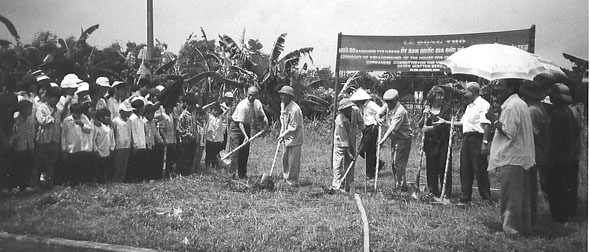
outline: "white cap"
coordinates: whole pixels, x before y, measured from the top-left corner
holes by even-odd
[[[43,74],[36,77],[37,82],[44,80],[48,80],[49,78],[49,77]]]
[[[120,84],[124,84],[126,82],[122,81],[114,81],[112,85],[113,88]]]
[[[59,87],[59,85],[57,83],[51,82],[50,83],[50,87]]]
[[[59,85],[63,88],[76,88],[78,87],[78,83],[82,82],[82,80],[78,78],[79,77],[75,74],[67,74],[63,79],[60,84],[62,85]]]
[[[234,98],[234,97],[233,93],[228,91],[229,92],[225,92],[224,97],[229,98]]]
[[[161,91],[165,89],[165,87],[161,85],[157,85],[159,86],[154,87],[161,92]]]
[[[119,110],[128,111],[133,111],[135,110],[131,105],[129,102],[125,101],[119,104]]]
[[[76,96],[77,95],[82,92],[87,91],[89,91],[89,84],[86,82],[81,82],[77,88],[77,90],[75,92]]]
[[[107,77],[98,77],[95,82],[96,82],[96,84],[102,87],[110,87],[109,80]]]
[[[371,96],[365,91],[361,88],[360,88],[351,95],[350,100],[353,101],[357,101],[370,100],[371,98]]]

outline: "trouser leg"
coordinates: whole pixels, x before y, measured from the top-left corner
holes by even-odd
[[[283,175],[286,180],[290,183],[296,184],[298,181],[300,170],[301,146],[300,144],[296,146],[290,146],[286,147],[283,156]]]

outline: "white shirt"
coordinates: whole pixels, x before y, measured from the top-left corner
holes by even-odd
[[[138,117],[136,114],[132,114],[129,118],[130,126],[131,130],[131,134],[133,146],[136,149],[145,149],[146,147],[145,123],[143,119],[143,118]]]
[[[118,117],[112,120],[115,138],[115,149],[123,149],[130,148],[131,140],[131,129],[129,120],[125,121],[123,121],[120,117]]]
[[[209,114],[208,120],[206,128],[206,140],[212,142],[221,142],[223,141],[225,126],[224,128],[223,116],[221,115],[217,116],[219,117],[212,116],[214,115]]]
[[[95,142],[95,149],[98,153],[100,157],[110,157],[110,151],[113,151],[115,147],[114,130],[105,124],[101,124],[101,126],[95,127],[96,134],[94,144]]]
[[[465,112],[461,119],[463,127],[463,133],[473,132],[484,133],[484,130],[482,124],[490,124],[490,122],[485,116],[489,109],[491,105],[486,100],[478,96],[473,102],[467,105]]]
[[[239,102],[232,116],[232,120],[236,122],[241,122],[244,124],[251,124],[258,120],[258,117],[263,116],[263,120],[267,123],[267,119],[261,103],[258,99],[255,99],[253,103],[249,103],[248,99],[246,98]]]
[[[365,126],[374,125],[376,125],[382,121],[379,118],[381,114],[383,114],[386,109],[387,105],[385,103],[385,107],[381,107],[374,102],[369,100],[363,105],[361,110],[362,112],[363,119]]]

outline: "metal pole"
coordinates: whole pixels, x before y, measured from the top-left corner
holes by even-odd
[[[338,92],[339,80],[339,75],[340,67],[339,63],[340,59],[340,52],[339,50],[341,45],[341,41],[342,33],[338,33],[337,46],[336,64],[335,69],[334,95],[333,103],[332,116],[332,121],[331,119],[332,127],[332,131],[330,132],[334,132],[335,128],[335,121],[337,113],[338,103],[338,98],[339,90]],[[334,169],[332,159],[333,161],[333,153],[335,142],[334,144],[334,140],[332,137],[331,149],[330,151],[331,155],[330,162],[330,166],[332,170]]]
[[[154,48],[153,35],[153,0],[147,0],[147,46],[148,44],[147,53],[147,59],[152,59],[153,55]]]

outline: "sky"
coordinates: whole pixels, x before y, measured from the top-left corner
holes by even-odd
[[[239,41],[245,28],[245,40],[258,39],[264,46],[262,51],[269,53],[277,37],[282,33],[287,33],[284,54],[303,47],[315,47],[312,56],[317,67],[335,67],[336,58],[337,36],[339,32],[346,35],[369,35],[394,36],[460,34],[526,29],[536,24],[536,53],[564,68],[571,68],[572,64],[561,56],[563,52],[588,60],[588,0],[559,1],[555,0],[329,0],[268,0],[262,1],[232,0],[199,1],[193,0],[154,0],[154,37],[170,46],[168,50],[176,53],[191,33],[200,37],[201,26],[209,39],[217,39],[219,35],[225,34]],[[101,25],[89,38],[87,42],[100,48],[105,47],[116,41],[123,45],[129,41],[146,44],[147,0],[0,0],[0,14],[13,22],[23,42],[30,43],[35,33],[48,30],[60,37],[79,36],[81,27],[87,28],[95,24]],[[0,29],[0,38],[15,41],[3,25]]]

